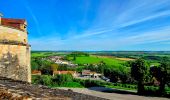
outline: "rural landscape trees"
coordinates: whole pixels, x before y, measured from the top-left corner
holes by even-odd
[[[58,86],[75,87],[83,87],[98,86],[102,86],[112,88],[122,88],[128,90],[128,89],[133,90],[137,90],[138,94],[143,95],[158,95],[165,96],[169,95],[170,75],[170,62],[169,57],[161,57],[160,55],[159,59],[157,59],[153,56],[148,56],[150,57],[145,56],[141,57],[142,56],[137,55],[137,57],[132,59],[130,55],[118,55],[121,56],[126,56],[126,58],[121,57],[109,56],[104,56],[99,53],[95,54],[90,54],[78,52],[74,52],[60,55],[56,55],[63,58],[60,58],[65,61],[71,62],[76,65],[72,66],[65,64],[57,64],[49,59],[49,57],[54,56],[55,58],[56,54],[50,54],[49,52],[43,55],[37,56],[37,55],[32,57],[32,69],[40,70],[43,74],[40,76],[33,76],[33,82],[37,84],[41,84],[50,86],[55,87],[55,86],[60,87]],[[103,81],[97,80],[85,80],[77,79],[71,75],[53,75],[53,70],[64,71],[75,71],[80,74],[84,70],[88,70],[99,73],[105,77],[106,78],[110,79],[110,82]],[[116,58],[126,59],[124,60],[120,60]]]

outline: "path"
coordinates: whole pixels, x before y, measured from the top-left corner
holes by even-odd
[[[112,100],[170,100],[170,99],[166,98],[156,97],[140,96],[132,94],[134,93],[134,91],[130,91],[132,92],[129,94],[126,92],[123,93],[123,91],[120,95],[120,93],[114,93],[118,90],[117,89],[113,90],[115,89],[111,89],[100,87],[95,87],[87,89],[88,88],[66,88],[64,87],[59,89],[66,89],[64,90],[70,89],[74,91],[74,92],[78,92],[81,93],[95,96],[104,98]],[[103,92],[101,91],[106,91],[106,90],[110,91],[111,90],[113,91],[109,93],[110,92]]]

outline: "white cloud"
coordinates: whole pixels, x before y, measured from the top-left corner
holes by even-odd
[[[147,43],[151,43],[165,41],[170,40],[170,26],[166,26],[166,27],[161,28],[158,30],[151,31],[138,34],[139,35],[130,36],[126,37],[116,40],[119,44],[124,45],[126,42],[126,45],[140,44]]]
[[[37,31],[39,35],[42,35],[42,33],[40,29],[40,26],[38,20],[32,11],[33,10],[29,7],[28,3],[27,2],[23,3],[25,4],[25,6],[25,7],[32,17],[33,20],[36,26]],[[27,3],[26,5],[25,3]]]
[[[49,50],[103,50],[114,50],[123,47],[123,46],[134,45],[138,44],[138,45],[151,43],[155,43],[165,41],[169,41],[170,39],[170,26],[162,26],[159,28],[153,30],[135,33],[135,35],[132,35],[132,33],[128,33],[130,34],[125,36],[122,36],[118,34],[124,34],[117,31],[121,28],[139,23],[166,16],[170,16],[170,8],[166,10],[165,10],[155,13],[155,11],[160,9],[162,6],[162,8],[166,5],[168,5],[169,0],[143,0],[135,1],[137,0],[133,0],[125,7],[128,9],[115,16],[117,17],[112,18],[113,15],[109,15],[112,17],[109,17],[108,12],[112,11],[111,7],[108,8],[106,12],[102,13],[101,12],[105,10],[100,11],[101,9],[98,10],[99,14],[94,22],[93,26],[83,32],[79,33],[77,33],[74,31],[70,30],[69,33],[69,37],[64,40],[60,39],[61,38],[56,38],[57,36],[44,37],[36,39],[31,39],[31,44],[33,45],[33,49],[35,50],[39,49],[40,50],[44,49]],[[38,31],[39,29],[39,24],[36,18],[29,8],[27,8],[31,14],[34,20],[37,25]],[[89,38],[96,36],[101,36],[101,38]],[[120,36],[118,37],[114,37],[114,35],[118,35]],[[86,20],[87,15],[86,14],[84,20]],[[102,37],[103,34],[108,36]],[[113,20],[116,20],[113,22],[109,22]],[[100,28],[95,28],[93,27],[98,27]],[[100,24],[103,23],[104,25]]]

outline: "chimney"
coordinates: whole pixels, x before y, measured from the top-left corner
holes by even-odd
[[[0,13],[0,26],[1,24],[1,17],[4,15]]]

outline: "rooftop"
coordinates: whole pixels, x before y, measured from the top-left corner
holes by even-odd
[[[20,30],[25,31],[26,25],[26,20],[24,19],[20,19],[6,18],[1,18],[1,25],[2,25],[15,28]]]
[[[76,71],[53,71],[54,74],[72,74],[76,73]]]

